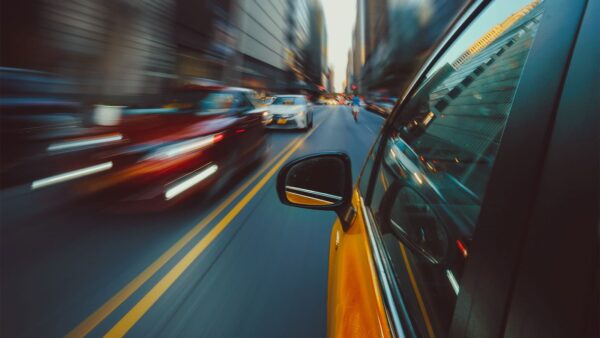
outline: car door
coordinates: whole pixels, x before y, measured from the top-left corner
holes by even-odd
[[[420,77],[387,123],[363,171],[359,185],[364,202],[363,219],[367,228],[373,227],[371,245],[390,326],[398,335],[440,337],[449,336],[495,337],[502,335],[503,314],[510,291],[512,272],[517,262],[523,220],[527,217],[539,170],[552,120],[554,98],[558,94],[583,2],[547,1],[486,2],[474,12],[422,70]],[[572,15],[562,18],[547,13],[567,12]],[[552,45],[545,40],[559,33]]]
[[[238,139],[237,146],[240,151],[239,155],[243,159],[252,159],[260,152],[260,148],[264,146],[265,138],[264,126],[262,122],[262,111],[256,108],[244,93],[237,93],[236,97],[238,113],[237,115],[238,121],[237,126],[234,131],[236,139]]]

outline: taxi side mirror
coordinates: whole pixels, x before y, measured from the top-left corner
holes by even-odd
[[[291,161],[280,170],[277,181],[277,190],[280,201],[286,205],[319,210],[332,210],[336,212],[346,229],[354,215],[351,204],[352,188],[351,160],[345,153],[335,152],[329,152],[310,155]]]

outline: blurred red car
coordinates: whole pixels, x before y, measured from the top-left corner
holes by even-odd
[[[252,91],[238,88],[228,88],[216,89],[188,88],[175,99],[158,109],[124,109],[119,128],[125,142],[123,146],[97,154],[99,162],[111,164],[112,168],[100,175],[96,175],[82,182],[81,187],[87,193],[102,192],[120,205],[141,205],[145,210],[166,207],[199,190],[211,188],[226,181],[245,167],[262,159],[265,149],[265,111],[252,103]]]

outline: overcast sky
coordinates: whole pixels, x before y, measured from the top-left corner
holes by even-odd
[[[352,32],[356,17],[356,0],[321,0],[323,6],[328,34],[328,62],[334,71],[334,81],[335,91],[339,92],[342,91],[342,83],[345,78],[348,51],[351,47],[352,43]]]

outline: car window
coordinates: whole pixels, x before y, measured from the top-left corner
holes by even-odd
[[[219,114],[231,112],[236,108],[241,107],[242,101],[240,97],[234,93],[222,92],[216,92],[209,94],[199,102],[199,107],[200,109],[199,114]]]
[[[238,107],[242,108],[244,110],[254,109],[255,107],[255,103],[252,101],[251,96],[247,96],[250,94],[247,95],[241,93],[236,96],[239,98],[239,103]]]
[[[273,105],[298,105],[305,104],[305,100],[303,98],[297,97],[277,97],[273,103]]]
[[[469,256],[469,250],[487,185],[521,75],[542,15],[543,2],[538,1],[493,2],[463,31],[437,60],[423,77],[417,90],[403,106],[393,122],[391,131],[382,138],[381,156],[371,188],[370,208],[382,237],[385,252],[391,264],[400,294],[422,336],[445,336],[449,328],[460,287],[461,274]]]

